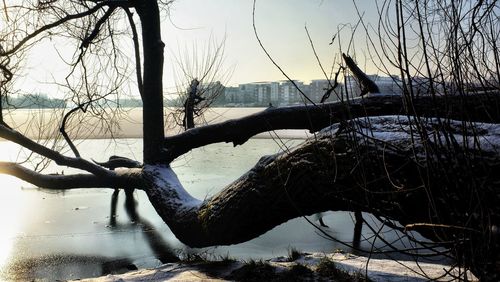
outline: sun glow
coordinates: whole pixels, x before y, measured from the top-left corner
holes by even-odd
[[[0,222],[1,226],[0,239],[0,267],[2,267],[7,261],[10,256],[21,222],[22,212],[23,214],[22,205],[23,207],[22,198],[22,192],[20,188],[23,182],[11,176],[5,175],[0,175]]]

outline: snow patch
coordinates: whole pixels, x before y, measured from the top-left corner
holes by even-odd
[[[217,281],[226,281],[219,279],[213,279],[208,275],[199,270],[197,270],[195,266],[184,265],[180,264],[166,264],[156,268],[139,270],[118,275],[109,274],[109,275],[96,278],[92,278],[79,280],[74,281],[89,281],[104,282],[141,281]]]
[[[456,277],[464,277],[464,273],[463,269],[441,264],[435,264],[412,261],[403,261],[384,259],[371,259],[346,253],[338,252],[328,254],[316,253],[303,255],[301,258],[293,262],[284,261],[276,259],[269,261],[272,266],[285,269],[295,264],[301,264],[314,270],[323,258],[327,258],[334,262],[337,267],[351,273],[356,273],[367,274],[369,279],[379,282],[386,281],[416,282],[433,280],[444,281],[454,281]],[[140,270],[118,275],[109,275],[98,278],[85,279],[80,281],[115,282],[116,281],[228,281],[223,278],[207,275],[206,271],[195,265],[189,265],[173,263],[163,265],[157,268]],[[237,267],[244,265],[240,262],[236,262],[235,264],[228,266],[227,271],[219,270],[223,273],[229,273]],[[469,271],[466,276],[471,281],[479,281]]]
[[[378,97],[395,96],[401,96],[400,94],[396,93],[382,92],[378,92],[380,93],[368,93],[360,97],[363,97],[361,98]]]
[[[310,260],[315,267],[324,256],[335,262],[336,266],[351,273],[359,272],[366,275],[373,281],[424,281],[434,280],[443,281],[448,281],[455,280],[456,277],[464,277],[464,270],[459,268],[441,264],[436,264],[413,261],[402,261],[387,259],[371,259],[361,256],[357,256],[349,253],[338,252],[327,254],[315,253],[305,256],[296,262],[310,265]],[[471,281],[478,281],[469,271],[466,277]]]
[[[418,133],[418,125],[425,128],[428,136],[426,141],[441,144],[448,144],[448,142],[453,142],[452,146],[457,146],[466,149],[474,149],[495,154],[500,153],[500,125],[487,123],[473,122],[466,122],[454,120],[433,118],[421,118],[417,127],[417,120],[413,117],[408,118],[407,116],[396,115],[394,116],[382,116],[357,118],[349,121],[349,125],[355,129],[361,139],[372,138],[384,142],[406,146],[416,146],[421,142],[421,137]],[[327,135],[335,134],[339,127],[337,124],[323,129],[321,133]],[[412,136],[416,143],[411,143]]]
[[[115,168],[114,171],[116,174],[120,176],[123,175],[138,174],[138,175],[142,173],[142,168],[129,168],[117,167],[119,168]]]

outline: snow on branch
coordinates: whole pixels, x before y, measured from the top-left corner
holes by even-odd
[[[338,134],[338,131],[347,128],[351,131],[357,134],[360,139],[372,139],[375,144],[385,143],[403,150],[412,149],[420,153],[424,153],[421,144],[431,144],[436,146],[468,151],[480,151],[482,155],[499,156],[500,150],[500,124],[492,123],[470,122],[466,122],[454,120],[444,120],[437,118],[425,118],[419,119],[412,117],[397,115],[392,116],[383,116],[358,118],[348,121],[340,130],[338,125],[333,125],[322,130],[320,134],[328,134],[326,135]]]
[[[169,166],[161,165],[145,165],[143,169],[147,181],[151,182],[153,189],[157,194],[158,196],[163,198],[163,203],[170,208],[177,211],[197,209],[201,204],[203,202],[191,196],[183,187],[174,171]]]

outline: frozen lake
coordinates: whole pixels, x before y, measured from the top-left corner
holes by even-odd
[[[9,176],[0,175],[0,276],[0,280],[31,280],[37,278],[52,280],[61,280],[100,276],[105,274],[125,272],[130,269],[152,267],[171,261],[177,255],[184,256],[191,253],[204,253],[215,257],[226,256],[245,259],[265,259],[277,256],[286,256],[291,248],[308,252],[330,252],[337,249],[352,250],[322,235],[305,218],[298,218],[276,227],[262,236],[242,244],[201,249],[192,249],[179,242],[156,213],[143,192],[138,190],[127,196],[124,191],[115,191],[111,189],[83,189],[68,191],[50,191],[38,188]],[[267,139],[250,139],[245,145],[233,148],[231,144],[215,144],[194,150],[175,161],[172,166],[187,190],[195,197],[203,199],[217,192],[252,167],[262,155],[273,154],[300,143],[301,139]],[[142,140],[133,138],[112,139],[94,139],[77,142],[83,157],[103,161],[111,155],[118,155],[140,159],[142,154]],[[349,243],[353,241],[353,214],[344,212],[325,213],[324,220],[329,227],[321,229],[337,239]],[[23,157],[16,146],[6,142],[0,142],[0,160],[15,160]],[[389,249],[379,240],[373,241],[373,232],[364,227],[360,244],[361,249],[371,250],[373,242],[376,248]],[[409,242],[399,240],[399,235],[384,227],[380,233],[385,239],[402,247]],[[72,173],[71,169],[49,166],[45,172],[54,173]],[[309,220],[317,224],[317,216],[312,215]]]

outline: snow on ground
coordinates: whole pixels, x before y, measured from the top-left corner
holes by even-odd
[[[445,265],[425,263],[418,263],[414,261],[400,261],[384,259],[368,259],[368,258],[340,252],[328,254],[315,253],[304,255],[296,261],[292,262],[287,261],[287,258],[282,257],[271,260],[269,263],[278,268],[289,267],[296,263],[307,266],[314,270],[322,258],[326,257],[334,261],[337,267],[352,273],[360,272],[362,274],[367,274],[372,281],[416,282],[433,280],[440,281],[448,281],[452,280],[460,274],[459,269],[452,269],[452,267]],[[227,269],[218,271],[218,277],[208,274],[200,267],[195,264],[181,264],[175,263],[163,265],[157,268],[139,270],[117,275],[108,275],[103,277],[80,280],[81,281],[113,282],[122,281],[132,281],[136,282],[143,281],[227,281],[222,278],[217,278],[226,276],[233,270],[243,265],[241,261],[233,264],[228,265]],[[478,281],[468,272],[468,279],[471,281]]]
[[[367,275],[372,281],[395,281],[399,282],[408,281],[428,281],[430,280],[445,281],[455,280],[447,273],[448,271],[454,276],[458,277],[460,273],[458,268],[454,268],[446,265],[426,263],[411,261],[401,261],[386,259],[369,259],[365,257],[344,253],[333,253],[326,256],[336,263],[337,266],[349,272],[360,272]],[[302,260],[307,263],[308,260],[318,261],[325,255],[317,253],[305,256]],[[473,281],[479,281],[472,279],[474,277],[468,272],[468,278]],[[303,263],[301,260],[299,263]]]
[[[152,269],[144,269],[118,275],[109,275],[97,278],[84,279],[78,281],[88,281],[107,282],[130,281],[188,281],[226,281],[224,280],[210,277],[192,266],[176,264],[165,264],[165,265]]]

